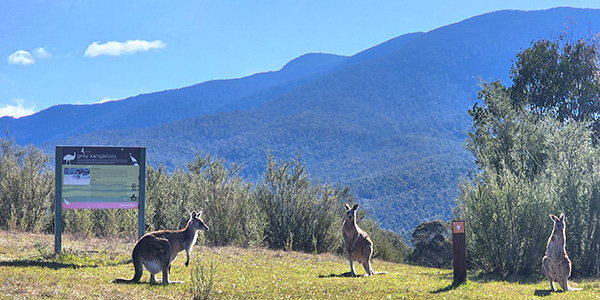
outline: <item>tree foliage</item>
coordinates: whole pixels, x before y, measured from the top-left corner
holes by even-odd
[[[417,226],[412,234],[412,239],[411,241],[415,247],[409,258],[411,262],[419,265],[438,268],[450,268],[452,263],[452,243],[449,237],[449,228],[448,224],[439,220],[434,221],[424,222]]]
[[[508,89],[500,82],[484,83],[479,94],[482,104],[476,104],[469,112],[473,119],[473,128],[465,145],[475,156],[479,172],[461,185],[462,193],[458,201],[457,214],[468,222],[468,252],[472,263],[475,267],[504,274],[527,274],[538,272],[552,224],[548,218],[548,214],[564,212],[566,216],[567,251],[573,263],[573,273],[577,275],[598,275],[599,269],[597,249],[600,245],[599,218],[600,206],[600,167],[599,150],[592,141],[593,129],[589,126],[597,117],[598,95],[592,95],[597,87],[597,77],[588,77],[589,70],[597,70],[597,53],[595,44],[584,41],[562,46],[557,42],[541,41],[519,54],[513,70],[514,85]],[[592,79],[596,81],[592,83],[584,82]]]
[[[266,232],[268,247],[280,249],[285,248],[309,252],[325,252],[334,250],[339,244],[340,229],[338,221],[343,213],[342,208],[345,200],[352,197],[348,188],[333,187],[329,185],[311,182],[305,170],[305,165],[298,159],[288,162],[280,163],[269,154],[267,164],[267,170],[263,182],[257,186],[257,197],[262,208],[266,215],[267,224],[265,234]]]
[[[287,161],[279,161],[269,154],[267,158],[267,169],[262,182],[252,183],[242,178],[239,174],[241,167],[210,155],[197,154],[194,160],[188,163],[186,169],[179,167],[170,172],[162,165],[156,167],[148,166],[146,172],[146,232],[165,229],[183,228],[186,224],[189,211],[202,210],[204,219],[211,229],[200,237],[206,244],[218,246],[233,245],[243,247],[267,246],[272,248],[310,252],[335,252],[341,249],[342,242],[340,225],[343,214],[343,202],[355,200],[349,187],[333,186],[310,178],[300,157]],[[0,229],[53,232],[54,216],[54,173],[51,167],[51,158],[35,147],[21,148],[12,140],[0,139]],[[63,210],[63,231],[82,236],[137,236],[137,210],[112,210],[96,209],[92,210]],[[376,244],[375,257],[402,262],[410,250],[400,235],[380,228],[373,220],[365,220]]]
[[[54,198],[53,187],[54,177],[51,168],[51,161],[50,157],[37,148],[31,146],[23,148],[15,144],[13,139],[9,140],[4,138],[0,140],[0,228],[35,231],[48,229],[53,213],[51,207]]]
[[[567,120],[584,121],[593,121],[597,129],[600,113],[600,76],[599,45],[595,39],[581,39],[575,42],[571,42],[564,35],[558,40],[540,40],[536,42],[529,48],[524,50],[517,55],[517,60],[511,69],[511,78],[514,84],[509,88],[512,101],[517,107],[526,106],[530,112],[550,116],[562,122]]]

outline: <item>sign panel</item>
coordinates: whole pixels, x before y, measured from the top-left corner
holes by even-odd
[[[464,225],[464,221],[454,221],[452,222],[453,226],[453,233],[463,233],[465,232]]]
[[[69,146],[62,148],[61,179],[62,191],[61,200],[63,209],[131,209],[138,208],[140,193],[140,167],[139,162],[141,148],[125,147],[103,147]]]
[[[146,149],[142,147],[103,147],[81,146],[55,146],[55,218],[54,222],[55,238],[55,253],[61,253],[62,229],[62,209],[131,209],[138,208],[138,238],[142,237],[145,230],[145,171]]]

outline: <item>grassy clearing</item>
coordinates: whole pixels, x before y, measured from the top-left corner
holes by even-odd
[[[365,278],[348,277],[349,268],[345,259],[331,254],[315,255],[302,253],[228,247],[218,248],[195,246],[190,267],[184,267],[184,253],[173,263],[171,280],[182,280],[186,283],[165,286],[148,284],[148,272],[144,271],[143,284],[111,284],[113,278],[132,278],[133,268],[130,262],[130,253],[135,241],[122,239],[118,240],[91,238],[79,238],[67,235],[63,236],[63,248],[66,253],[59,257],[52,256],[54,239],[53,235],[13,232],[0,232],[0,298],[45,298],[49,297],[71,299],[89,298],[112,299],[190,299],[191,271],[199,265],[210,271],[211,262],[215,268],[214,283],[211,295],[215,298],[277,299],[282,298],[300,299],[355,298],[380,299],[420,299],[425,298],[454,299],[543,298],[552,299],[587,299],[600,297],[600,280],[575,280],[575,284],[585,291],[565,293],[549,293],[548,284],[542,277],[508,280],[470,274],[468,284],[452,289],[452,271],[396,264],[376,260],[373,264],[375,271],[386,271],[388,274]],[[357,272],[363,274],[362,266],[357,266]]]

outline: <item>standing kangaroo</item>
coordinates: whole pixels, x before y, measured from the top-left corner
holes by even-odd
[[[200,217],[202,213],[201,211],[197,213],[195,211],[191,213],[191,217],[187,224],[186,228],[178,230],[164,230],[147,233],[136,243],[132,253],[132,258],[135,271],[135,274],[132,280],[122,279],[116,279],[111,282],[117,283],[137,283],[141,279],[143,271],[143,265],[150,273],[150,283],[156,283],[156,274],[162,271],[162,280],[163,284],[174,283],[183,283],[180,281],[169,281],[169,275],[171,264],[176,258],[178,253],[185,250],[187,255],[185,266],[189,266],[190,253],[197,239],[198,230],[208,231],[208,227]]]
[[[344,241],[344,249],[347,255],[349,262],[352,276],[356,276],[356,274],[353,263],[353,259],[355,259],[362,264],[366,272],[365,277],[366,277],[376,274],[385,274],[385,272],[373,272],[371,265],[371,258],[373,251],[373,243],[366,232],[356,225],[356,211],[358,208],[358,204],[355,204],[351,209],[348,204],[344,204],[347,211],[342,227],[342,234]]]
[[[571,275],[571,262],[566,252],[566,247],[564,213],[561,213],[560,218],[550,214],[550,217],[554,223],[552,233],[548,240],[546,253],[542,260],[542,268],[544,273],[549,280],[551,291],[556,291],[554,284],[554,282],[558,282],[561,287],[564,291],[568,291],[581,290],[581,289],[569,287],[567,278]]]

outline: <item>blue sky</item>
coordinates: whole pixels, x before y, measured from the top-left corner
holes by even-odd
[[[481,14],[504,9],[536,10],[562,6],[600,8],[600,2],[596,1],[510,0],[506,1],[458,0],[387,1],[341,0],[264,0],[242,1],[213,0],[141,1],[104,0],[100,1],[32,0],[0,0],[0,116],[9,115],[17,117],[33,113],[58,104],[87,104],[123,98],[162,90],[179,88],[214,79],[238,78],[260,72],[278,70],[289,61],[303,54],[316,52],[351,55],[403,34],[420,31],[425,32]]]

